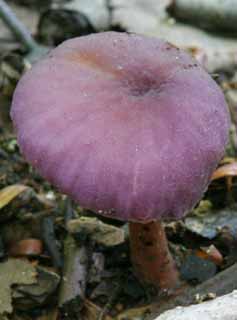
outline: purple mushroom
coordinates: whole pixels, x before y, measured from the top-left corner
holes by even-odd
[[[229,115],[223,95],[218,86],[193,58],[173,45],[157,38],[148,38],[140,35],[112,32],[105,32],[68,40],[59,46],[23,76],[16,88],[13,100],[11,115],[17,132],[19,145],[24,156],[40,173],[62,191],[85,207],[89,208],[102,215],[130,222],[130,236],[131,259],[136,273],[142,282],[150,283],[159,288],[169,288],[175,286],[179,275],[169,252],[166,238],[161,221],[165,219],[178,219],[184,216],[201,198],[209,183],[212,174],[223,154],[228,137]]]

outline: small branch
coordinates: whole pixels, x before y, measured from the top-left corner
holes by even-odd
[[[62,259],[61,254],[58,247],[57,240],[55,235],[54,224],[52,217],[44,217],[42,221],[42,237],[44,241],[45,246],[47,249],[53,260],[53,262],[54,266],[60,269],[62,268]]]
[[[5,23],[10,29],[15,36],[24,46],[28,53],[26,56],[26,60],[28,61],[30,67],[32,63],[36,62],[38,60],[46,54],[49,50],[49,48],[38,44],[33,38],[26,27],[22,24],[20,20],[16,17],[14,13],[4,0],[0,0],[0,18],[2,18]]]
[[[64,199],[64,222],[66,226],[70,220],[71,221],[74,217],[74,213],[73,208],[72,201],[69,197],[66,197],[65,201]]]
[[[36,43],[27,29],[15,15],[11,9],[6,3],[4,0],[0,0],[0,18],[2,18],[6,25],[10,28],[12,32],[15,36],[25,47],[28,51],[30,51],[34,50],[37,45],[37,43]]]

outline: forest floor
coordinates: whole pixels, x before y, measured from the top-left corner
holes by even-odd
[[[13,92],[18,81],[23,73],[31,67],[33,51],[29,53],[0,19],[0,238],[0,319],[11,320],[53,320],[60,319],[111,320],[132,320],[153,319],[164,311],[179,305],[188,305],[212,299],[237,289],[237,282],[232,280],[237,276],[237,140],[236,134],[237,114],[237,57],[236,24],[232,25],[227,8],[221,8],[223,15],[213,20],[212,12],[218,11],[218,1],[208,7],[197,7],[196,1],[186,7],[170,6],[171,1],[165,0],[158,2],[153,0],[67,1],[13,0],[7,1],[17,16],[25,25],[38,43],[47,48],[52,48],[68,38],[106,30],[113,30],[135,32],[165,38],[176,45],[190,52],[207,70],[222,88],[229,106],[232,119],[229,144],[225,156],[219,165],[221,169],[218,175],[214,177],[207,191],[198,205],[183,220],[164,223],[171,251],[176,261],[184,284],[179,293],[157,292],[151,287],[143,287],[133,274],[129,254],[129,240],[128,229],[125,223],[99,217],[94,213],[81,207],[60,193],[37,173],[21,156],[9,114]],[[237,7],[233,6],[233,15],[237,15]],[[196,14],[201,10],[203,14]]]

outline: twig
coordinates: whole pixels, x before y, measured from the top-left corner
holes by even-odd
[[[42,237],[44,241],[46,247],[53,260],[54,266],[60,269],[62,268],[62,259],[61,254],[58,247],[56,238],[55,236],[54,225],[52,217],[44,217],[42,221]]]
[[[67,224],[70,220],[74,218],[74,213],[72,204],[72,200],[68,197],[66,197],[66,199],[64,201],[64,221],[66,226]]]
[[[11,9],[6,3],[5,1],[1,0],[0,1],[0,18],[2,18],[6,25],[10,28],[12,32],[19,41],[24,45],[28,52],[29,51],[34,50],[36,46],[38,46],[34,39],[32,37],[27,29],[16,16]]]
[[[47,53],[49,50],[49,48],[38,44],[33,38],[26,27],[21,22],[16,16],[9,6],[8,6],[4,0],[0,0],[0,17],[10,29],[15,36],[18,40],[18,41],[22,43],[28,53],[26,57],[30,64],[34,63]]]

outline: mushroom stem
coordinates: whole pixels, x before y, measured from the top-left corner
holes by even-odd
[[[135,273],[138,278],[143,283],[151,284],[158,289],[168,289],[173,288],[177,285],[178,279],[178,272],[173,259],[169,251],[168,244],[165,232],[161,222],[157,221],[144,224],[140,223],[132,222],[129,223],[130,239],[130,249],[131,259]]]

